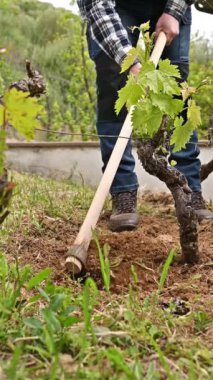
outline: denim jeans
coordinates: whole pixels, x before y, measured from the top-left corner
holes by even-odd
[[[124,86],[127,78],[127,74],[120,74],[120,66],[108,57],[88,34],[88,44],[90,55],[95,63],[97,78],[96,82],[97,86],[97,131],[99,135],[111,135],[118,136],[126,116],[127,112],[124,107],[118,116],[115,114],[114,105],[117,98],[117,91]],[[138,37],[138,32],[131,33],[130,26],[138,26],[150,19],[151,32],[154,31],[156,23],[163,11],[166,1],[157,2],[153,0],[141,1],[141,11],[132,9],[116,8],[122,21],[123,25],[127,30],[129,38],[135,47]],[[180,33],[173,41],[171,45],[165,48],[162,57],[164,59],[169,58],[173,64],[178,65],[181,75],[183,81],[187,79],[189,70],[189,50],[191,19],[191,10],[189,7],[180,23]],[[185,149],[175,153],[171,153],[170,160],[175,160],[177,163],[176,168],[186,176],[189,185],[193,191],[200,191],[201,187],[199,174],[200,170],[199,149],[197,145],[197,135],[195,131]],[[135,166],[135,161],[132,152],[132,142],[129,140],[110,190],[111,193],[123,192],[138,189],[138,180],[134,170]],[[100,137],[100,142],[103,165],[102,171],[104,171],[109,159],[117,138]],[[128,8],[134,7],[131,2]]]

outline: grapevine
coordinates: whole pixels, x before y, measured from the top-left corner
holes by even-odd
[[[9,179],[7,170],[5,167],[5,152],[7,148],[6,142],[7,132],[7,128],[11,126],[22,136],[28,140],[32,139],[34,137],[35,129],[41,127],[41,122],[38,117],[39,116],[44,115],[44,110],[42,105],[38,103],[37,98],[45,92],[45,86],[42,77],[38,71],[32,70],[30,62],[26,61],[27,78],[14,83],[5,92],[0,98],[0,225],[2,223],[9,213],[8,206],[10,200],[13,193],[13,189],[16,185]]]
[[[146,171],[155,176],[165,183],[171,192],[175,202],[176,213],[180,228],[180,242],[184,261],[190,263],[194,263],[198,261],[198,245],[197,218],[194,210],[191,206],[191,190],[184,175],[178,171],[175,167],[176,162],[169,163],[168,156],[171,149],[175,152],[185,148],[194,130],[196,130],[201,123],[201,117],[200,108],[193,97],[197,90],[195,87],[190,87],[187,82],[181,82],[181,77],[177,66],[171,64],[169,60],[160,60],[157,71],[154,65],[150,60],[150,54],[152,47],[154,37],[149,35],[149,23],[143,25],[139,28],[141,33],[145,49],[141,48],[140,40],[137,46],[132,48],[123,63],[122,71],[128,70],[134,62],[137,57],[142,64],[142,68],[137,76],[129,74],[126,84],[118,93],[118,98],[115,105],[115,109],[118,114],[125,105],[129,111],[131,107],[131,117],[133,128],[133,134],[137,137],[138,143],[138,156],[142,164]],[[186,112],[187,118],[182,116]]]

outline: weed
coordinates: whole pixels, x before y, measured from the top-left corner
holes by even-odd
[[[163,289],[165,282],[168,276],[169,269],[173,261],[175,254],[176,256],[176,251],[177,250],[173,249],[169,252],[169,254],[164,264],[162,272],[160,277],[158,289],[159,292]]]
[[[213,327],[213,322],[212,318],[210,318],[208,314],[200,310],[195,313],[194,313],[195,331],[199,333],[206,330],[211,324]]]
[[[108,257],[110,249],[110,247],[109,245],[105,243],[102,250],[98,239],[97,234],[94,230],[93,233],[93,238],[96,244],[98,251],[101,269],[102,276],[104,285],[106,291],[109,292],[110,288],[110,263]]]
[[[137,285],[139,281],[137,273],[134,265],[131,265],[131,271],[133,282],[136,286]]]
[[[96,298],[98,291],[95,283],[91,278],[87,278],[85,284],[83,292],[82,305],[84,320],[85,333],[92,332],[93,332],[92,321],[91,319],[93,308],[96,302]]]

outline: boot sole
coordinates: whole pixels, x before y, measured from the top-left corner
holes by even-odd
[[[199,223],[200,222],[204,220],[209,221],[213,221],[213,213],[211,211],[207,210],[205,211],[207,212],[199,212],[199,210],[195,210],[195,213],[197,217]]]
[[[129,231],[137,229],[139,222],[139,216],[135,213],[131,213],[127,214],[111,215],[110,220],[109,227],[112,232],[116,232]]]

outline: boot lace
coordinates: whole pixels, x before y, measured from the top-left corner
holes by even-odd
[[[112,210],[113,214],[119,214],[128,213],[132,213],[136,211],[137,195],[137,191],[132,191],[128,192],[124,192],[118,193],[112,195]]]
[[[206,208],[201,192],[193,192],[192,195],[192,206],[195,210],[204,209]]]

